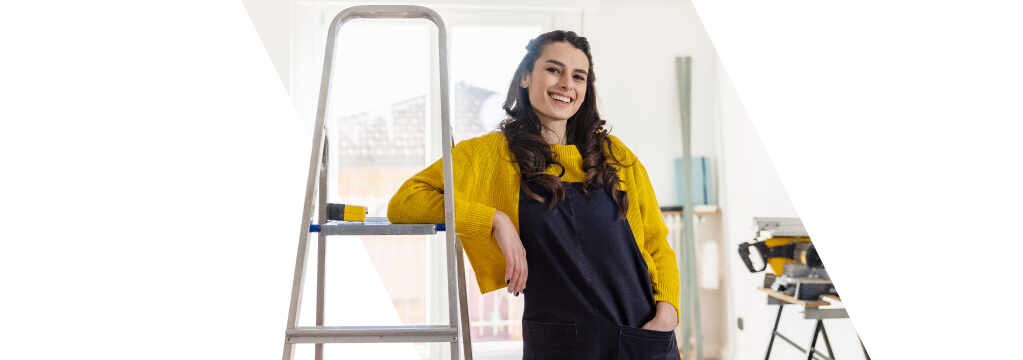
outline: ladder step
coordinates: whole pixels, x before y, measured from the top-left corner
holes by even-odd
[[[323,326],[301,327],[286,330],[286,343],[292,344],[301,343],[369,343],[400,342],[404,343],[415,342],[458,342],[458,331],[456,327],[445,325],[404,325],[402,326]]]
[[[369,217],[363,222],[354,222],[334,221],[323,224],[314,224],[310,225],[310,232],[319,232],[327,236],[338,235],[359,235],[363,236],[386,235],[431,235],[444,230],[444,224],[392,224],[384,217]]]

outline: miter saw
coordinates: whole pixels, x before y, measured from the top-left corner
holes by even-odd
[[[740,244],[738,250],[741,258],[751,273],[764,271],[769,264],[774,274],[765,274],[764,287],[792,297],[799,300],[819,300],[821,295],[830,294],[837,295],[835,288],[799,218],[754,218],[755,239],[751,242]]]

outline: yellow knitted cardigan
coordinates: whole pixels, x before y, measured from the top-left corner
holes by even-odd
[[[508,215],[518,231],[518,205],[520,190],[520,171],[503,133],[497,131],[461,142],[452,149],[455,201],[456,231],[475,272],[481,293],[485,293],[506,287],[505,278],[506,263],[502,252],[492,236],[492,227],[495,210],[499,209]],[[666,301],[679,310],[680,284],[675,252],[669,246],[666,239],[667,230],[645,169],[632,152],[616,137],[609,136],[624,167],[619,168],[620,189],[626,191],[629,197],[628,222],[648,269],[655,301]],[[389,202],[388,219],[393,223],[444,223],[442,160],[438,161],[406,181]],[[586,178],[582,168],[582,158],[575,145],[551,145],[557,159],[565,166],[565,172],[561,179],[567,182],[581,182]],[[547,173],[557,176],[561,169],[552,166]]]

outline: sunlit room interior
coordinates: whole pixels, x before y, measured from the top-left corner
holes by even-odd
[[[750,273],[734,249],[756,237],[753,218],[799,218],[793,207],[692,4],[688,1],[649,0],[489,1],[441,0],[406,2],[433,8],[445,21],[448,37],[453,138],[458,142],[493,131],[506,116],[501,108],[511,77],[529,39],[552,29],[572,30],[590,39],[599,91],[599,110],[611,129],[645,164],[660,205],[665,209],[680,206],[678,160],[683,157],[680,94],[675,58],[691,58],[691,157],[707,160],[705,210],[694,217],[699,303],[699,337],[685,338],[692,359],[760,359],[771,345],[771,359],[806,358],[799,348],[772,339],[773,327],[805,348],[814,333],[815,322],[793,309],[782,314],[757,287],[765,287],[764,273]],[[386,216],[388,200],[405,179],[441,157],[436,28],[426,21],[361,19],[345,24],[340,31],[327,124],[334,166],[330,168],[330,201],[367,206],[370,217]],[[332,239],[327,251],[325,322],[334,325],[405,325],[446,323],[448,314],[443,237],[439,236],[359,237]],[[353,5],[394,3],[370,1],[356,3],[312,0],[244,0],[244,5],[307,131],[312,134],[329,25],[336,14]],[[480,295],[471,267],[466,263],[470,332],[474,359],[518,359],[522,357],[521,319],[522,299],[500,291]],[[447,346],[428,343],[325,344],[324,359],[453,359]],[[865,358],[865,353],[850,319],[827,319],[828,354],[835,358]],[[681,244],[681,215],[665,211],[673,247]],[[313,296],[304,296],[301,325],[312,325]],[[300,344],[295,358],[311,358],[313,346]],[[314,281],[306,281],[305,293],[314,293]],[[680,343],[684,332],[675,329]]]

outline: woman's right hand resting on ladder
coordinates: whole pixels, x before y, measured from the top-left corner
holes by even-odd
[[[492,232],[494,237],[503,253],[506,261],[506,282],[508,285],[508,291],[516,296],[520,293],[524,292],[528,273],[526,258],[526,253],[518,233],[510,219],[504,212],[497,210],[494,216]]]

